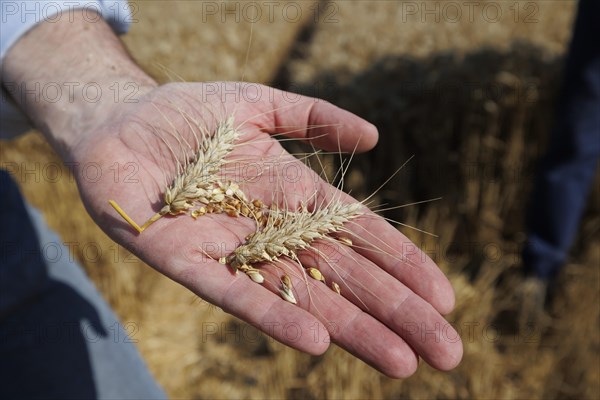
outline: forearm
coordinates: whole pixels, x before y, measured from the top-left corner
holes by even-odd
[[[21,38],[9,51],[4,59],[2,71],[2,82],[12,96],[65,160],[70,160],[74,150],[87,134],[106,121],[104,116],[126,102],[134,100],[156,84],[129,56],[121,42],[108,25],[98,16],[84,10],[73,13],[73,19],[62,18],[56,23],[42,22]]]

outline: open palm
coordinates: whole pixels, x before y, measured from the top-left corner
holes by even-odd
[[[291,262],[287,270],[293,278],[298,306],[286,302],[276,293],[282,266],[264,265],[265,284],[261,285],[219,263],[218,258],[232,252],[255,227],[254,221],[244,217],[235,218],[222,214],[208,214],[195,220],[187,215],[163,217],[140,235],[109,206],[108,199],[115,199],[135,221],[142,222],[162,208],[164,189],[174,177],[179,149],[194,141],[190,121],[202,121],[210,128],[214,121],[232,114],[244,135],[228,158],[228,177],[239,182],[249,198],[291,207],[339,198],[352,201],[282,149],[271,134],[282,134],[311,141],[316,146],[327,150],[362,151],[370,149],[377,140],[376,128],[361,119],[328,103],[281,92],[263,86],[228,83],[197,84],[187,83],[165,85],[151,91],[134,103],[115,107],[105,118],[106,124],[96,131],[87,133],[73,153],[80,166],[94,165],[106,172],[92,180],[79,173],[78,185],[86,207],[96,222],[117,242],[127,247],[143,261],[204,299],[253,325],[285,344],[312,354],[320,354],[326,350],[331,340],[386,374],[395,377],[406,377],[416,370],[419,355],[434,367],[445,370],[457,365],[462,355],[462,345],[457,333],[440,315],[451,311],[454,301],[453,289],[434,263],[411,244],[409,240],[381,218],[369,213],[346,226],[353,231],[353,246],[330,246],[325,257],[310,256],[329,281],[338,281],[342,297],[316,280],[303,280],[299,268]]]

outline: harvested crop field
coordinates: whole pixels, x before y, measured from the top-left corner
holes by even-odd
[[[194,297],[189,291],[155,272],[106,237],[85,212],[67,168],[61,165],[59,180],[45,174],[61,162],[36,131],[1,145],[1,165],[12,172],[29,202],[40,209],[65,243],[79,243],[70,248],[124,323],[134,323],[136,344],[156,378],[172,398],[387,398],[506,398],[599,398],[600,390],[600,180],[598,175],[571,256],[559,278],[559,288],[544,325],[536,328],[518,322],[520,250],[525,240],[524,215],[537,161],[546,146],[576,5],[574,1],[401,2],[397,1],[271,2],[175,1],[135,1],[135,21],[124,40],[133,57],[161,82],[180,81],[246,80],[266,83],[287,90],[321,97],[369,120],[379,128],[380,144],[370,153],[355,158],[346,185],[360,199],[376,189],[413,154],[413,160],[376,195],[380,204],[401,205],[439,196],[441,200],[391,211],[389,217],[439,236],[435,238],[404,227],[399,228],[434,259],[453,283],[457,300],[456,310],[447,317],[460,333],[465,347],[463,362],[451,372],[437,372],[423,363],[413,378],[392,381],[333,345],[324,356],[312,357],[283,346],[240,321]],[[248,49],[250,30],[254,39]]]

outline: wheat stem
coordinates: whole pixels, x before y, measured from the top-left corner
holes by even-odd
[[[109,200],[109,204],[120,214],[123,219],[127,222],[140,233],[145,229],[141,227],[136,223],[136,222],[132,220],[122,208],[113,200]]]

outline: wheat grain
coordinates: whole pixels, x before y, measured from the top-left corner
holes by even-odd
[[[291,281],[291,280],[288,275],[283,275],[281,278],[281,283],[282,287],[279,291],[283,299],[293,304],[297,304],[297,301],[293,293],[293,287]]]
[[[332,282],[331,286],[332,290],[339,294],[341,294],[341,290],[339,285],[335,282]]]
[[[259,270],[247,265],[246,265],[239,269],[250,277],[254,282],[262,284],[264,282],[264,278],[260,272]]]
[[[326,283],[325,279],[321,271],[316,268],[312,267],[306,269],[308,273],[313,279],[318,280],[324,283]]]
[[[351,247],[353,244],[352,240],[350,238],[346,237],[338,237],[337,240],[341,243],[347,246]]]

